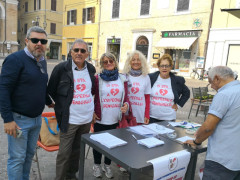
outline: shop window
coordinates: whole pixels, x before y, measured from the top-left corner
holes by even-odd
[[[67,25],[75,25],[77,20],[77,10],[70,10],[72,11],[67,11]]]
[[[41,0],[34,0],[34,10],[37,10],[41,9]]]
[[[120,4],[120,0],[113,0],[112,11],[112,19],[119,18]]]
[[[56,11],[56,0],[51,0],[51,9],[52,11]]]
[[[177,3],[177,12],[181,12],[188,11],[189,10],[190,0],[178,0]]]
[[[28,2],[25,2],[25,12],[28,12]]]
[[[50,33],[52,34],[56,34],[56,23],[51,23],[51,24],[50,28],[51,26]]]
[[[149,15],[150,7],[150,0],[141,0],[141,9],[140,13],[141,17],[143,15]]]
[[[90,23],[94,23],[95,21],[95,7],[90,7],[92,8],[83,8],[82,23],[83,24]]]

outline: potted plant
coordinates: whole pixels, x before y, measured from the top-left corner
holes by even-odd
[[[51,55],[50,51],[49,53],[48,51],[46,54],[47,59],[50,59]]]

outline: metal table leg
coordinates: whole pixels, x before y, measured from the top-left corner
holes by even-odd
[[[85,156],[85,146],[86,146],[85,142],[81,141],[80,152],[80,160],[79,164],[80,162],[79,167],[79,180],[83,180],[84,178],[84,170]]]

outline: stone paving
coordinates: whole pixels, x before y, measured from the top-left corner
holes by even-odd
[[[55,168],[57,152],[47,152],[41,149],[38,149],[38,154],[39,158],[40,168],[43,180],[53,180],[55,176]],[[7,137],[4,132],[3,127],[3,121],[0,117],[0,180],[7,180],[7,168],[6,170],[8,156],[7,151]],[[90,149],[88,156],[85,162],[85,175],[84,179],[89,180],[94,180],[98,178],[93,177],[92,173],[93,159],[92,153],[92,149]],[[186,120],[188,115],[191,103],[189,99],[184,107],[179,109],[177,113],[177,119]],[[193,87],[205,86],[209,83],[205,81],[195,80],[185,77],[186,81],[186,85],[191,89]],[[121,180],[128,179],[128,174],[124,174],[119,171],[119,169],[113,161],[111,166],[114,174],[114,179]],[[30,177],[31,180],[37,180],[39,179],[37,167],[37,163],[33,161],[32,166]],[[197,118],[193,115],[195,111],[193,111],[190,117],[191,121],[199,123],[203,123],[204,119],[204,115],[200,112]],[[53,67],[61,61],[53,60],[48,60],[48,71],[49,75],[51,74]],[[149,171],[141,175],[140,179],[145,180],[149,180],[153,178],[153,172]],[[198,170],[201,164],[203,163],[206,153],[203,153],[198,156],[197,170]],[[199,180],[198,171],[195,172],[195,180]],[[53,110],[47,108],[43,111],[48,112]],[[108,179],[104,175],[102,179]],[[1,69],[1,64],[0,67]]]

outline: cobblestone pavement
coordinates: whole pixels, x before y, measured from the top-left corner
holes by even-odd
[[[55,176],[55,168],[57,152],[47,152],[41,149],[38,149],[38,154],[39,158],[40,168],[43,180],[53,180]],[[6,170],[8,156],[7,151],[7,137],[3,130],[3,121],[0,117],[0,180],[7,180],[7,168]],[[92,152],[92,148],[89,152],[88,157],[85,162],[85,178],[83,179],[89,180],[93,180],[98,179],[93,177],[92,172],[93,159]],[[191,103],[189,99],[184,107],[179,109],[177,113],[177,119],[186,120],[188,115]],[[204,81],[189,79],[191,78],[186,77],[186,84],[190,89],[193,87],[206,86],[209,82]],[[111,166],[114,174],[114,179],[121,180],[128,179],[128,174],[122,174],[119,170],[114,161]],[[32,166],[30,177],[31,180],[37,180],[39,179],[36,162],[33,161]],[[203,123],[204,119],[204,114],[199,113],[198,117],[194,117],[194,110],[190,117],[190,120],[199,123]],[[48,60],[48,71],[49,75],[51,74],[53,67],[61,61],[53,60]],[[142,180],[148,180],[153,179],[152,170],[141,175]],[[203,162],[205,158],[205,153],[203,153],[198,156],[197,170]],[[199,180],[198,171],[196,171],[194,180]],[[48,112],[53,110],[47,108],[43,111]],[[104,175],[102,179],[108,179]]]

